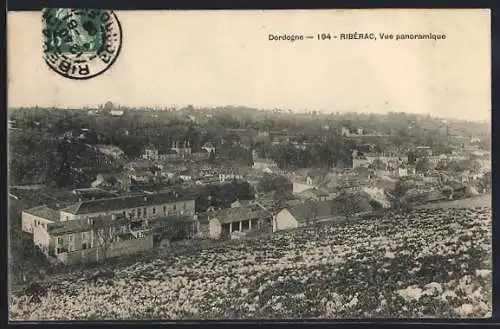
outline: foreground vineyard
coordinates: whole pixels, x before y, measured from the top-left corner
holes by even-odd
[[[47,294],[37,303],[26,296],[10,296],[10,316],[11,320],[128,319],[301,318],[413,317],[485,317],[491,314],[491,210],[487,208],[450,209],[423,209],[376,220],[319,227],[276,234],[269,238],[246,240],[180,257],[164,257],[151,262],[142,262],[114,269],[114,277],[91,282],[78,273],[51,286]]]

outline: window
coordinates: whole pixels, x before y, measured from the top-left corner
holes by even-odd
[[[183,204],[183,209],[186,209],[186,203]]]
[[[156,213],[156,209],[154,206],[152,209],[152,213],[155,214]]]
[[[126,215],[126,211],[123,211],[123,216],[125,219]]]
[[[69,236],[69,242],[72,242],[73,240],[73,235],[69,235],[68,238]]]
[[[57,244],[61,245],[63,243],[63,239],[60,237],[58,237],[57,240]]]
[[[166,206],[163,206],[163,212],[166,213]]]
[[[246,220],[242,222],[242,230],[245,231],[249,230],[249,220]]]
[[[133,221],[135,222],[131,222],[131,229],[134,230],[140,229],[144,226],[143,225],[142,221]]]
[[[66,221],[70,220],[69,219],[69,216],[66,216]]]
[[[144,217],[145,216],[147,216],[147,208],[143,208]]]
[[[137,208],[137,212],[139,218],[140,217],[142,212],[141,211],[140,207],[138,210]]]
[[[176,210],[176,205],[174,203],[173,208],[173,210]]]

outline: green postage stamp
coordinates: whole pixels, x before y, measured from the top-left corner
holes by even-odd
[[[109,10],[89,9],[48,8],[43,10],[43,43],[44,59],[50,68],[64,77],[74,79],[88,79],[100,75],[112,66],[120,53],[122,41],[122,32],[120,23],[115,13]]]

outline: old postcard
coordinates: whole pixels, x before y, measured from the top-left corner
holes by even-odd
[[[480,318],[491,317],[491,115],[490,10],[393,10],[127,11],[55,8],[36,12],[8,12],[9,312],[10,321],[91,320],[317,319]]]

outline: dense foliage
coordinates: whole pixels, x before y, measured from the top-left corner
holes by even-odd
[[[399,113],[383,115],[349,113],[345,114],[291,114],[287,111],[260,111],[243,107],[230,107],[211,109],[195,109],[191,107],[179,110],[127,109],[122,116],[115,117],[108,113],[111,109],[120,107],[110,103],[99,109],[99,114],[90,114],[89,110],[32,108],[11,110],[9,116],[17,130],[12,130],[9,136],[10,156],[9,160],[10,178],[15,184],[54,182],[63,185],[76,179],[72,176],[57,180],[66,157],[71,161],[81,155],[77,149],[83,145],[112,144],[122,148],[128,158],[138,158],[146,145],[152,144],[161,149],[169,149],[174,141],[189,141],[195,153],[205,142],[212,142],[232,160],[251,165],[252,160],[245,148],[233,150],[231,144],[239,143],[256,150],[259,156],[275,160],[281,168],[329,167],[334,166],[351,166],[351,149],[356,148],[362,150],[369,144],[369,150],[381,152],[404,149],[417,145],[427,145],[432,147],[436,153],[449,152],[450,142],[446,134],[460,134],[466,136],[479,136],[481,147],[489,151],[491,142],[488,124],[454,121],[444,124],[442,120],[428,116]],[[304,149],[298,148],[290,143],[286,145],[273,145],[269,137],[257,136],[259,132],[273,131],[292,136],[290,142],[309,143]],[[338,131],[344,126],[354,129],[362,126],[365,134],[387,134],[385,138],[365,139],[347,139],[340,136]],[[72,133],[70,150],[61,150],[61,135]],[[75,175],[75,173],[64,173],[64,175]],[[322,130],[326,124],[329,130]]]

